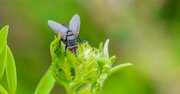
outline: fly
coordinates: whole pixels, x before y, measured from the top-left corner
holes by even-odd
[[[65,50],[65,52],[68,47],[68,51],[69,50],[74,53],[76,53],[76,51],[78,48],[78,38],[80,26],[80,19],[79,15],[75,14],[71,19],[68,26],[65,26],[54,21],[50,20],[48,20],[48,24],[51,28],[56,34],[57,36],[60,32],[61,39],[65,44],[66,45]]]

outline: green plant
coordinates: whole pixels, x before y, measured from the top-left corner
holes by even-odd
[[[71,94],[98,94],[101,92],[104,82],[108,76],[122,68],[127,66],[131,66],[132,64],[130,63],[122,64],[112,68],[112,64],[114,63],[116,57],[115,56],[109,57],[108,48],[109,40],[106,41],[104,45],[101,42],[98,48],[91,47],[89,43],[85,42],[81,44],[78,44],[78,49],[76,55],[73,53],[69,51],[68,50],[66,56],[65,53],[65,45],[64,43],[60,41],[60,35],[54,38],[56,39],[51,43],[50,48],[51,55],[52,59],[52,64],[46,73],[40,81],[35,91],[35,94],[49,94],[53,87],[56,81],[59,85],[60,85],[64,86],[68,93]],[[14,59],[12,54],[8,46],[7,45],[7,40],[8,30],[9,26],[5,26],[0,32],[0,82],[3,76],[6,76],[8,91],[1,83],[0,86],[0,93],[7,94],[16,94],[17,83],[16,70]]]
[[[1,80],[4,75],[6,76],[7,84],[7,85],[9,89],[7,91],[0,83],[0,93],[7,94],[15,94],[16,92],[17,84],[16,69],[16,68],[13,56],[8,46],[7,45],[7,38],[9,26],[5,26],[5,27],[1,29],[0,34],[0,82]]]
[[[54,85],[55,81],[60,85],[64,86],[68,94],[98,94],[101,92],[104,82],[108,76],[122,68],[127,66],[131,66],[132,64],[130,63],[122,64],[112,68],[112,64],[114,63],[116,57],[115,56],[109,57],[108,48],[109,43],[109,39],[105,42],[104,47],[102,43],[100,43],[99,48],[97,48],[91,47],[89,43],[85,42],[81,44],[78,44],[78,49],[76,55],[73,53],[69,51],[68,50],[65,56],[65,45],[64,43],[60,41],[60,35],[58,35],[52,43],[51,42],[50,49],[52,60],[52,64],[45,75],[41,80],[37,88],[36,89],[35,94],[41,94],[42,90],[44,94],[48,94],[51,90]]]

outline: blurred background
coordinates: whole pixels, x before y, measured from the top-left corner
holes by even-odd
[[[81,21],[80,38],[88,41],[92,46],[97,47],[100,42],[105,42],[106,39],[110,38],[110,55],[116,55],[117,59],[114,65],[130,62],[134,64],[134,66],[123,69],[109,77],[104,86],[102,94],[180,94],[180,0],[0,0],[0,28],[6,25],[10,25],[10,29],[8,37],[8,43],[13,53],[16,62],[18,81],[18,87],[17,94],[33,94],[34,91],[39,81],[48,68],[51,64],[51,59],[49,49],[50,43],[54,38],[54,33],[46,23],[50,19],[61,23],[68,24],[72,16],[76,13],[80,15]],[[51,93],[52,94],[67,94],[63,87],[56,85]]]

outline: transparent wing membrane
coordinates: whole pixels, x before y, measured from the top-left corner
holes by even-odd
[[[60,32],[61,37],[64,37],[66,34],[68,29],[64,26],[54,21],[50,20],[49,19],[48,24],[56,34],[59,34]]]
[[[72,30],[75,35],[78,36],[80,27],[80,19],[79,15],[75,14],[71,19],[69,23],[69,29]]]

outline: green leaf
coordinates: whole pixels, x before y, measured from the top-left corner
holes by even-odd
[[[7,42],[7,37],[9,26],[7,26],[3,27],[0,31],[0,54],[1,54],[3,50],[6,46]]]
[[[113,64],[115,62],[116,56],[112,56],[111,58],[110,56],[111,64]]]
[[[124,63],[126,64],[121,64],[114,67],[110,70],[109,75],[110,75],[116,72],[125,67],[132,66],[134,64],[130,63]]]
[[[3,89],[5,88],[1,85],[0,86],[0,94],[2,93],[3,94],[10,94],[5,90],[7,89]]]
[[[6,73],[7,81],[9,89],[9,93],[11,94],[15,94],[16,92],[17,83],[16,68],[13,56],[8,46],[7,49],[7,60],[6,65],[7,63],[6,68]]]
[[[7,53],[7,49],[6,46],[3,50],[3,51],[0,55],[0,79],[1,79],[4,73],[6,65],[6,61]]]
[[[3,27],[0,31],[0,79],[1,79],[4,73],[5,68],[6,64],[6,52],[7,38],[8,30],[9,26],[7,26]]]
[[[49,68],[48,70],[44,76],[43,76],[38,85],[36,89],[34,94],[49,94],[54,86],[55,82],[55,79],[53,77],[51,73],[51,71]]]

